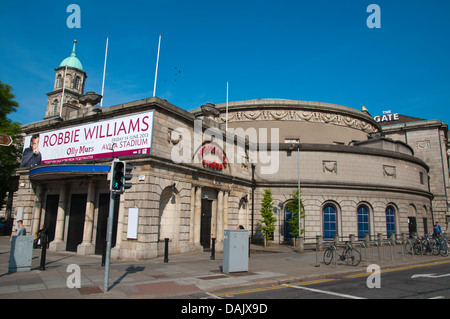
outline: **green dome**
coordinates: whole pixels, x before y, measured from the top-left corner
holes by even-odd
[[[82,65],[80,61],[76,56],[76,45],[77,41],[75,39],[72,52],[70,56],[66,58],[61,62],[60,67],[64,67],[66,66],[76,68],[83,71],[83,69]]]

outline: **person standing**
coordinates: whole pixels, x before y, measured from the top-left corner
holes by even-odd
[[[441,232],[441,228],[438,222],[437,221],[433,227],[433,238],[436,238],[440,236]]]
[[[19,220],[17,223],[18,226],[16,234],[18,236],[26,236],[26,229],[24,225],[23,227],[23,220]]]

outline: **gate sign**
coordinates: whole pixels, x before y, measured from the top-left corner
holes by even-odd
[[[110,120],[100,121],[78,126],[71,127],[55,131],[46,132],[25,137],[24,148],[22,159],[22,167],[28,167],[43,164],[49,164],[68,163],[76,161],[91,160],[112,157],[135,155],[149,154],[151,148],[153,121],[154,111],[147,111],[149,112],[140,113],[127,116],[114,118]]]
[[[375,121],[380,122],[397,121],[399,120],[399,114],[397,113],[391,113],[391,110],[387,110],[389,111],[383,111],[383,115],[381,116],[376,116],[374,117]]]
[[[12,138],[8,135],[4,134],[0,134],[0,146],[8,146],[12,144]]]

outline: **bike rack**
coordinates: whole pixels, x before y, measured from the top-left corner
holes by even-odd
[[[378,237],[371,241],[368,235],[365,240],[359,241],[351,241],[356,237],[350,237],[350,241],[339,241],[339,239],[344,239],[336,236],[334,241],[319,243],[319,241],[316,242],[316,263],[315,267],[319,267],[320,265],[318,253],[326,250],[330,245],[334,245],[337,249],[344,246],[348,243],[353,247],[358,247],[361,254],[363,264],[364,263],[369,263],[369,259],[373,261],[377,260],[381,262],[383,258],[393,261],[397,258],[397,246],[400,246],[402,260],[406,259],[409,253],[412,257],[410,258],[416,258],[416,256],[424,256],[425,254],[422,244],[419,245],[417,253],[414,248],[414,243],[417,239],[422,242],[421,238],[406,238],[406,235],[403,235],[403,238],[381,239],[381,234]],[[334,267],[337,267],[337,259],[336,250],[333,250]],[[445,238],[441,245],[446,245],[450,247],[450,243]],[[372,249],[371,259],[368,255],[367,250],[371,247]],[[377,251],[377,258],[375,255],[375,248]],[[390,246],[387,251],[386,246]]]

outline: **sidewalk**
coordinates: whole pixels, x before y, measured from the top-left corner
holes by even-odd
[[[356,273],[365,273],[368,265],[374,263],[379,265],[382,270],[402,266],[450,260],[440,256],[417,256],[405,255],[403,260],[399,245],[393,262],[389,254],[378,260],[377,250],[367,249],[367,262],[362,251],[363,262],[357,267],[347,265],[341,262],[327,266],[322,263],[323,252],[317,255],[319,264],[316,263],[316,252],[310,251],[298,254],[290,246],[274,245],[265,249],[259,246],[251,246],[252,253],[249,259],[249,271],[245,273],[237,273],[225,274],[221,272],[222,254],[216,253],[215,260],[211,260],[209,251],[175,255],[170,255],[168,264],[162,258],[140,261],[120,260],[111,261],[108,293],[103,293],[104,273],[100,256],[80,256],[70,252],[53,253],[47,251],[46,271],[39,271],[41,249],[35,249],[33,253],[32,270],[27,272],[8,273],[8,265],[10,245],[10,237],[0,237],[0,299],[13,299],[36,298],[50,299],[57,298],[97,299],[128,298],[186,298],[190,295],[197,297],[212,297],[211,293],[232,289],[255,286],[265,286],[327,278],[333,278]],[[81,288],[68,288],[66,279],[73,274],[67,267],[71,264],[79,265],[81,274]]]

